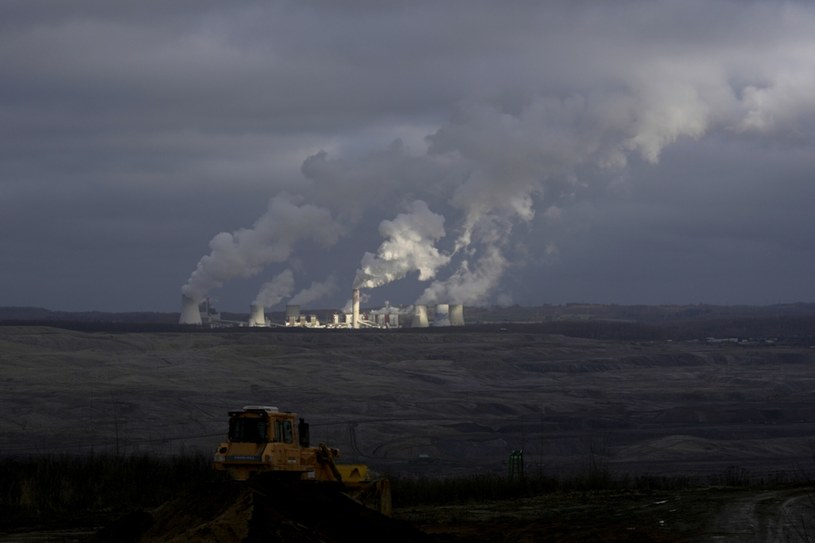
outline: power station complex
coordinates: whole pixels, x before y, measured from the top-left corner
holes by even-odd
[[[248,320],[243,322],[221,320],[218,312],[214,310],[206,300],[204,303],[182,294],[182,308],[179,323],[185,325],[195,325],[213,328],[235,326],[262,327],[293,327],[323,329],[402,328],[406,327],[421,328],[432,326],[464,326],[464,313],[462,304],[439,303],[434,306],[420,304],[404,307],[398,307],[387,304],[383,308],[364,310],[360,308],[360,289],[353,289],[350,311],[333,311],[322,320],[315,314],[302,314],[300,305],[287,305],[283,322],[274,322],[266,318],[264,306],[252,303]]]

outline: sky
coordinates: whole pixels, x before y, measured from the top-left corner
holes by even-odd
[[[271,2],[52,0],[3,0],[0,13],[0,306],[32,306],[71,311],[179,311],[182,293],[196,299],[211,298],[220,310],[246,312],[254,301],[276,310],[292,300],[314,308],[343,307],[353,286],[361,287],[365,305],[435,303],[540,305],[574,302],[633,304],[771,304],[815,300],[815,7],[811,2],[664,0],[581,1]]]

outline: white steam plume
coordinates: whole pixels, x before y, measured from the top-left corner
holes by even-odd
[[[262,271],[265,266],[271,263],[285,261],[291,254],[294,245],[300,241],[309,240],[328,245],[336,242],[340,230],[328,210],[309,204],[298,204],[285,194],[270,199],[267,212],[258,219],[251,228],[238,230],[232,233],[222,232],[213,237],[209,244],[211,253],[201,258],[196,268],[182,289],[182,293],[200,301],[211,290],[222,286],[225,281],[235,277],[251,277]]]
[[[501,252],[496,246],[488,246],[481,257],[476,260],[474,267],[469,261],[464,260],[459,267],[450,277],[443,281],[434,281],[425,290],[416,303],[421,304],[448,303],[475,305],[483,304],[488,302],[489,296],[500,280],[508,264]]]
[[[511,89],[494,79],[475,86],[477,97],[461,96],[450,119],[427,137],[428,149],[415,154],[398,142],[358,158],[332,158],[322,151],[304,160],[301,171],[307,181],[302,188],[309,200],[332,210],[333,216],[353,225],[368,218],[370,210],[379,209],[392,217],[392,202],[407,198],[422,198],[427,221],[413,222],[409,212],[379,226],[385,240],[375,255],[366,252],[353,285],[371,288],[403,277],[416,269],[421,280],[435,279],[420,298],[422,302],[478,303],[490,301],[510,263],[515,264],[513,233],[519,225],[531,224],[539,208],[568,214],[570,205],[611,179],[605,173],[623,168],[634,156],[656,165],[666,145],[710,135],[719,138],[793,139],[811,143],[815,106],[812,29],[815,13],[803,3],[722,3],[726,26],[712,19],[693,28],[696,41],[676,40],[670,31],[678,20],[696,20],[699,3],[668,2],[645,6],[631,4],[625,9],[594,4],[584,13],[581,8],[565,36],[558,31],[517,34],[526,51],[534,51],[535,70],[523,62],[523,51],[510,51],[513,62],[518,57],[520,71],[514,73],[512,61],[505,64]],[[277,248],[274,258],[256,258],[241,234],[219,234],[211,243],[212,253],[202,259],[183,292],[199,296],[231,277],[254,273],[265,264],[287,258],[295,241],[332,235],[331,214],[319,207],[327,220],[299,220],[306,207],[289,204],[297,211],[290,222],[276,221],[276,237],[265,242]],[[438,251],[434,244],[445,235],[445,226],[454,228],[454,249],[449,256]],[[428,210],[451,205],[456,215],[444,219]],[[663,24],[667,39],[651,40],[652,34]],[[447,277],[438,277],[445,264],[453,272]],[[569,51],[568,61],[561,54],[563,43]],[[319,235],[307,227],[319,224]]]
[[[435,281],[419,299],[424,303],[441,302],[466,303],[484,301],[500,282],[507,265],[502,254],[517,224],[530,222],[534,218],[537,205],[542,202],[548,207],[573,200],[589,188],[578,174],[586,170],[601,171],[625,167],[631,153],[637,153],[646,161],[656,164],[664,147],[682,138],[698,138],[712,130],[741,133],[749,129],[766,130],[768,125],[756,108],[771,102],[769,89],[758,101],[749,87],[741,104],[732,91],[726,76],[701,59],[698,65],[665,72],[661,78],[654,78],[652,73],[623,73],[631,90],[588,94],[575,93],[565,98],[536,95],[509,109],[499,101],[464,102],[451,120],[428,138],[430,154],[462,162],[470,173],[464,181],[452,189],[450,203],[463,214],[454,251],[473,255],[480,251],[482,257],[468,259],[445,281]],[[661,74],[665,67],[656,62],[650,66]]]
[[[343,313],[347,314],[352,312],[353,304],[353,299],[349,298],[345,303],[342,310]],[[369,302],[371,297],[371,295],[361,290],[360,295],[360,304],[363,306]]]
[[[313,281],[309,287],[302,290],[293,296],[289,301],[290,304],[299,305],[305,305],[322,298],[336,291],[337,283],[335,276],[331,274],[325,281],[321,282]]]
[[[721,137],[743,137],[747,132],[761,137],[807,137],[815,108],[815,70],[804,61],[804,50],[791,48],[785,66],[759,61],[753,64],[731,49],[693,55],[681,50],[643,56],[637,63],[624,63],[612,77],[616,84],[589,91],[577,88],[556,95],[528,93],[516,99],[501,98],[461,101],[451,119],[428,137],[428,153],[416,159],[422,165],[414,171],[434,172],[433,167],[455,173],[450,175],[434,174],[433,201],[448,201],[459,214],[453,254],[466,258],[446,280],[435,280],[420,300],[471,304],[475,300],[488,300],[507,268],[505,255],[516,225],[531,222],[539,205],[568,213],[569,204],[594,188],[587,183],[611,179],[601,173],[623,169],[634,154],[655,165],[665,147],[682,139],[698,139],[712,132]],[[374,287],[404,276],[409,269],[398,256],[392,258],[387,254],[390,244],[383,244],[377,255],[365,254],[354,285]],[[376,172],[411,172],[409,157],[398,146],[376,156]],[[348,179],[348,171],[364,178],[363,186],[370,186],[375,177],[364,177],[372,158],[361,159],[358,164],[328,160],[321,154],[322,178],[329,178],[330,167],[338,166]],[[400,177],[401,186],[429,195],[426,180]]]
[[[375,288],[405,277],[410,271],[419,271],[419,280],[428,280],[434,277],[438,269],[449,262],[450,257],[439,252],[434,244],[445,235],[443,216],[432,212],[424,201],[416,200],[409,205],[407,212],[398,214],[393,221],[383,220],[379,227],[380,234],[386,239],[380,246],[376,255],[367,252],[363,257],[354,281],[354,288]]]
[[[286,269],[271,280],[263,284],[256,297],[254,303],[269,308],[273,307],[286,297],[290,296],[294,288],[295,283],[293,274],[290,269]]]

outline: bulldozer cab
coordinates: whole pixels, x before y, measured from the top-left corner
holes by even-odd
[[[316,453],[308,447],[308,424],[301,419],[298,425],[296,414],[288,412],[281,412],[275,407],[249,405],[238,411],[230,411],[227,441],[220,444],[214,456],[214,468],[227,470],[235,479],[244,480],[259,472],[279,472],[283,475],[314,477],[315,467],[312,459]]]
[[[274,407],[248,406],[243,410],[230,412],[228,440],[233,443],[274,443],[297,444],[302,447],[309,447],[309,426],[301,417],[298,424],[294,423],[296,416],[292,413],[281,413]]]
[[[268,421],[266,417],[258,414],[230,413],[228,438],[230,442],[241,442],[262,443],[270,441],[268,433]]]

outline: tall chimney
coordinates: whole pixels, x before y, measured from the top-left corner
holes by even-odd
[[[264,310],[264,306],[261,304],[250,304],[250,314],[248,324],[251,327],[262,327],[266,326],[266,322]]]
[[[201,315],[199,309],[199,302],[191,297],[186,295],[182,294],[182,308],[179,321],[179,324],[196,325],[202,325]]]
[[[360,291],[358,288],[354,288],[352,295],[352,328],[356,329],[360,328]]]

